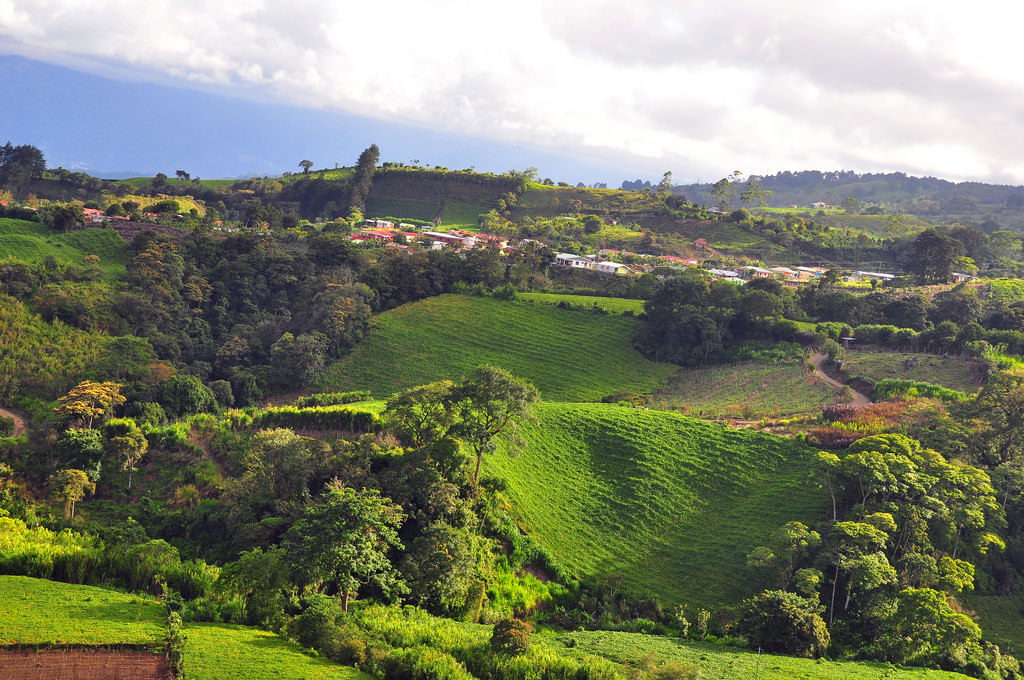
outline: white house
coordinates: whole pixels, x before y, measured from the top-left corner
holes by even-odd
[[[973,278],[971,275],[963,273],[957,272],[953,272],[952,275],[953,280],[957,283],[961,283]]]
[[[633,271],[626,265],[614,262],[598,262],[595,266],[596,271],[613,274],[628,274]]]
[[[555,263],[557,265],[582,269],[594,269],[594,263],[586,258],[577,255],[565,253],[557,253]]]
[[[895,279],[895,275],[884,273],[860,271],[854,271],[852,276],[862,279],[874,279],[883,281],[887,281]]]
[[[745,269],[749,271],[752,278],[772,278],[772,272],[767,269],[755,266],[746,266]]]
[[[717,277],[732,278],[738,278],[738,273],[734,271],[714,268],[708,270],[710,274]]]

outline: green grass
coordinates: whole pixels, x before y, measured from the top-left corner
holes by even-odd
[[[854,349],[846,352],[843,368],[844,373],[851,378],[861,378],[872,384],[888,378],[931,383],[952,389],[972,393],[981,387],[980,377],[975,362],[959,357],[942,357],[934,355],[891,352],[880,352]],[[910,370],[904,367],[907,360],[916,357],[917,363]]]
[[[658,595],[668,604],[681,601],[708,606],[736,602],[765,586],[759,574],[745,566],[745,556],[775,529],[792,519],[812,523],[825,511],[826,496],[806,483],[811,450],[797,442],[753,431],[736,430],[667,412],[603,404],[540,404],[535,406],[536,423],[526,423],[520,430],[526,448],[515,458],[501,451],[485,459],[486,473],[508,480],[510,501],[520,522],[559,563],[581,575],[620,576],[633,591]]]
[[[638,321],[620,315],[600,315],[519,301],[504,302],[486,298],[456,295],[444,295],[401,306],[375,317],[370,334],[348,356],[326,368],[317,389],[333,391],[368,389],[378,398],[385,398],[402,389],[442,379],[459,379],[481,364],[492,363],[534,383],[546,400],[593,401],[623,390],[641,394],[660,386],[679,369],[673,365],[648,361],[631,346]]]
[[[865,232],[872,235],[889,237],[898,236],[904,236],[922,231],[935,225],[911,215],[859,215],[840,212],[834,214],[830,214],[821,222],[834,228],[846,228]]]
[[[479,215],[488,212],[489,208],[478,205],[450,200],[446,200],[441,221],[441,226],[452,227],[473,227],[477,225]]]
[[[565,294],[535,293],[518,293],[517,298],[523,300],[536,303],[556,305],[560,302],[565,302],[571,306],[587,308],[598,307],[612,313],[622,314],[628,311],[638,314],[644,312],[644,300]]]
[[[683,370],[672,380],[667,388],[656,393],[654,402],[664,408],[683,409],[692,416],[709,417],[759,418],[765,416],[784,416],[808,412],[837,400],[834,390],[814,380],[813,376],[805,372],[799,362],[770,364],[754,362],[736,364]]]
[[[272,678],[276,680],[325,680],[330,679],[369,680],[370,676],[350,667],[342,666],[325,659],[315,657],[293,643],[271,632],[243,626],[223,624],[191,624],[186,627],[185,674],[191,680],[260,680]]]
[[[919,668],[896,669],[882,663],[815,660],[757,653],[738,648],[635,633],[596,631],[579,631],[568,633],[543,633],[537,637],[564,655],[581,656],[588,654],[597,655],[627,667],[634,667],[649,655],[655,665],[670,663],[699,665],[701,680],[732,680],[740,678],[756,678],[760,680],[884,680],[964,680],[967,676],[951,672]]]
[[[0,576],[0,644],[114,644],[163,645],[165,627],[163,606],[155,600],[90,586],[74,585],[19,576]]]
[[[974,612],[983,631],[983,638],[999,645],[1003,652],[1011,653],[1019,658],[1024,655],[1024,626],[1021,621],[1024,617],[1024,593],[1008,596],[986,596],[969,594],[960,598],[967,607]]]
[[[66,234],[55,232],[45,225],[28,221],[0,218],[0,262],[9,258],[22,262],[35,264],[40,263],[50,254],[60,263],[69,264],[85,268],[84,257],[95,254],[100,257],[99,267],[109,279],[124,275],[127,259],[124,240],[113,230],[105,228],[91,228]]]

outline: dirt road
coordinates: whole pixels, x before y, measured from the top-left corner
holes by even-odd
[[[814,367],[814,375],[827,384],[839,390],[849,386],[842,383],[832,378],[825,373],[823,369],[823,365],[827,359],[826,355],[822,353],[816,353],[811,356],[810,360]],[[865,395],[850,388],[855,397],[848,403],[858,406],[862,406],[872,403],[871,399]]]
[[[12,436],[16,438],[21,436],[25,430],[25,422],[23,418],[16,414],[10,411],[0,407],[0,417],[11,418],[14,422],[14,430]]]

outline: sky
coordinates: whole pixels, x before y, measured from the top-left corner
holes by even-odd
[[[517,0],[347,1],[173,0],[0,0],[0,54],[26,58],[0,60],[0,86],[5,92],[32,91],[51,108],[29,105],[0,112],[0,137],[23,131],[47,131],[47,158],[113,171],[144,170],[195,147],[186,128],[163,137],[144,113],[105,120],[95,102],[73,116],[61,110],[59,85],[90,83],[93,91],[134,100],[133,92],[174,99],[179,118],[217,138],[219,157],[200,158],[193,174],[267,172],[293,169],[295,153],[348,163],[372,140],[381,147],[383,160],[413,160],[498,171],[531,165],[571,183],[659,177],[669,169],[677,182],[713,181],[730,173],[769,174],[783,170],[895,171],[961,180],[1024,184],[1024,73],[1019,35],[1024,6],[1003,1],[835,0],[828,2],[749,0]],[[64,140],[51,129],[75,122],[107,139],[106,156],[87,158],[89,147]],[[150,156],[117,147],[121,135],[148,141]],[[251,121],[251,127],[231,123],[235,117]]]

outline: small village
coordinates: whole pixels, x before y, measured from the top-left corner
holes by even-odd
[[[634,276],[647,273],[666,275],[672,270],[679,271],[695,268],[704,270],[714,279],[741,285],[752,279],[772,279],[791,284],[812,283],[834,268],[802,265],[765,267],[753,265],[745,265],[730,269],[706,266],[717,261],[712,258],[688,258],[663,254],[647,254],[604,248],[590,255],[556,252],[552,264],[561,267],[611,275]],[[548,245],[532,239],[515,240],[504,236],[453,229],[446,232],[431,230],[417,231],[417,225],[380,219],[367,219],[362,228],[349,238],[355,243],[378,244],[408,252],[417,246],[425,250],[493,248],[504,254],[532,243],[545,249]],[[837,282],[878,285],[895,280],[899,274],[858,270],[840,270]],[[699,251],[714,254],[707,239],[698,238],[693,241],[694,248]],[[959,284],[974,277],[968,274],[953,272],[953,280]]]

